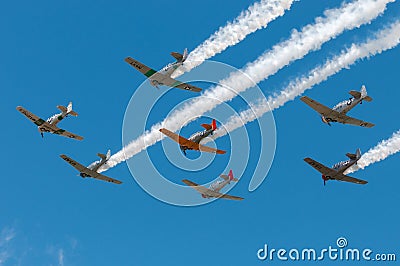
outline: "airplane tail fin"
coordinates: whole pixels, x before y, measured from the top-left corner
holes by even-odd
[[[109,159],[111,155],[111,151],[109,150],[108,150],[106,155],[101,153],[98,153],[97,156],[98,156],[103,160],[107,160]]]
[[[228,175],[230,181],[232,181],[237,182],[238,180],[239,179],[235,178],[234,179],[233,172],[231,169]]]
[[[356,154],[348,153],[346,153],[346,155],[349,159],[353,160],[357,160],[360,159],[361,155],[361,150],[359,149],[357,149]]]
[[[70,102],[67,107],[59,105],[60,106],[57,106],[58,109],[62,111],[62,112],[67,114],[69,115],[76,116],[74,117],[78,116],[78,113],[72,110],[72,102]]]
[[[213,118],[212,123],[211,125],[213,130],[216,130],[217,129],[216,120],[214,119]]]
[[[210,129],[215,130],[217,129],[216,121],[217,120],[213,119],[211,124],[202,124],[200,125],[206,129],[207,130],[212,130]]]
[[[234,178],[232,170],[230,170],[228,175],[221,175],[219,176],[225,180],[234,181],[232,182],[236,182],[239,180],[236,178]]]
[[[188,55],[188,51],[186,47],[184,51],[183,53],[184,54],[182,54],[175,52],[171,52],[171,55],[179,62],[184,62],[186,59]]]
[[[365,85],[363,85],[360,92],[361,92],[361,96],[363,99],[364,100],[370,102],[372,101],[372,98],[371,97],[367,95],[367,91]]]

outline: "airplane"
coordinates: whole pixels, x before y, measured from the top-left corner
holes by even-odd
[[[122,182],[118,180],[108,177],[97,172],[100,167],[105,164],[106,164],[110,157],[110,151],[109,149],[106,155],[100,153],[96,154],[102,159],[92,163],[87,167],[84,166],[67,156],[63,154],[59,156],[81,173],[79,175],[83,178],[90,177],[117,184],[121,184]]]
[[[360,149],[357,149],[356,154],[346,153],[346,155],[350,160],[340,162],[335,164],[332,168],[327,167],[320,163],[310,158],[305,158],[304,161],[311,165],[314,168],[322,174],[322,178],[325,186],[327,180],[333,180],[349,182],[359,184],[366,184],[369,182],[351,177],[344,174],[345,170],[357,163],[361,156],[361,152]]]
[[[358,126],[372,128],[374,124],[357,119],[350,117],[345,114],[349,111],[364,100],[369,102],[373,100],[367,93],[365,86],[363,85],[360,92],[352,90],[348,93],[354,96],[349,99],[339,103],[331,109],[310,98],[306,96],[301,97],[301,100],[312,108],[319,113],[320,113],[322,121],[330,126],[331,126],[330,122],[337,122],[345,124],[357,125]]]
[[[196,92],[200,92],[202,89],[192,85],[173,79],[171,76],[179,66],[181,66],[186,59],[188,55],[187,49],[185,49],[183,54],[175,52],[170,53],[177,61],[169,64],[159,71],[154,70],[134,59],[130,57],[125,58],[125,61],[140,72],[146,76],[149,80],[151,85],[159,89],[158,85],[163,85],[175,88]]]
[[[45,121],[27,110],[21,106],[17,106],[16,109],[24,115],[35,124],[36,124],[43,139],[44,136],[43,132],[48,132],[59,135],[79,140],[84,138],[80,136],[59,128],[57,125],[62,120],[70,115],[75,117],[79,114],[72,110],[72,102],[70,102],[67,107],[59,105],[56,107],[61,110],[61,113],[56,114],[50,117]]]
[[[217,181],[211,184],[209,188],[204,187],[197,184],[191,181],[186,179],[182,180],[182,182],[198,191],[204,199],[205,198],[222,198],[234,200],[243,200],[243,198],[242,197],[227,195],[229,194],[223,194],[219,192],[219,191],[232,181],[237,183],[238,179],[233,177],[233,173],[231,169],[228,175],[221,175],[220,177],[224,179],[224,180]]]
[[[211,124],[202,124],[201,126],[206,130],[195,133],[187,139],[168,130],[164,128],[160,129],[159,131],[178,143],[182,152],[183,152],[186,157],[186,150],[196,150],[206,152],[221,154],[225,154],[227,151],[220,150],[199,144],[201,140],[213,134],[213,133],[217,128],[215,119],[213,119]]]

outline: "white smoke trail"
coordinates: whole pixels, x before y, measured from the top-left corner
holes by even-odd
[[[339,8],[324,11],[325,17],[319,17],[315,19],[315,23],[306,26],[299,32],[294,30],[288,40],[274,46],[271,50],[266,52],[262,55],[254,62],[249,64],[241,71],[234,72],[227,78],[220,82],[221,85],[209,89],[203,95],[192,100],[181,108],[175,111],[161,123],[153,125],[151,129],[140,136],[111,157],[106,166],[100,170],[103,171],[130,158],[136,154],[159,141],[164,137],[159,131],[160,128],[164,127],[176,132],[183,126],[211,110],[221,103],[232,99],[239,93],[254,86],[254,82],[259,82],[265,79],[293,61],[301,58],[311,51],[319,49],[322,44],[339,35],[345,30],[349,30],[369,22],[381,14],[386,9],[386,5],[395,0],[358,0],[353,2],[344,4]],[[249,76],[254,81],[244,78],[243,73]]]
[[[369,40],[363,44],[357,45],[353,44],[350,48],[344,51],[339,55],[329,60],[323,65],[311,70],[308,75],[289,83],[287,87],[278,94],[268,97],[267,101],[264,97],[253,104],[250,104],[250,108],[243,111],[236,115],[231,116],[225,124],[224,122],[224,127],[217,130],[212,138],[213,139],[223,136],[247,123],[256,119],[266,113],[282,106],[289,101],[293,100],[300,95],[306,90],[311,88],[315,85],[327,80],[327,78],[337,73],[343,69],[349,67],[358,60],[376,55],[386,50],[396,47],[400,42],[400,21],[396,21],[386,28],[380,31],[376,34],[374,39]]]
[[[172,77],[175,78],[203,63],[206,59],[210,58],[231,46],[235,45],[244,39],[248,35],[260,29],[264,28],[272,21],[281,16],[291,7],[293,0],[261,0],[260,2],[256,2],[245,11],[244,11],[232,22],[228,22],[225,26],[221,27],[205,41],[191,52],[184,64],[173,73]]]
[[[359,160],[356,165],[354,165],[345,171],[345,174],[349,174],[364,168],[374,163],[381,161],[394,154],[400,151],[400,130],[396,131],[398,132],[393,133],[392,137],[386,140],[381,141],[379,144],[372,148],[367,152],[363,154]]]

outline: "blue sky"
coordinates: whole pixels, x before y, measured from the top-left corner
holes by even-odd
[[[58,157],[64,152],[84,164],[92,163],[97,152],[118,151],[122,145],[122,127],[125,110],[132,95],[145,79],[122,60],[127,56],[131,56],[156,69],[172,61],[171,51],[193,50],[219,28],[249,6],[253,1],[161,1],[143,2],[75,1],[3,2],[0,7],[1,50],[0,85],[2,89],[1,108],[4,120],[1,135],[3,142],[3,183],[0,187],[1,237],[14,236],[8,243],[0,241],[0,253],[9,255],[4,265],[119,265],[256,265],[280,263],[257,261],[256,253],[265,243],[276,248],[321,248],[335,244],[337,237],[347,237],[350,247],[371,248],[378,252],[398,252],[399,220],[397,204],[399,200],[398,154],[352,175],[370,182],[364,186],[329,181],[324,188],[320,174],[303,162],[303,158],[308,156],[328,165],[344,159],[346,153],[360,148],[365,151],[398,130],[398,67],[400,52],[399,47],[361,62],[322,83],[305,94],[329,106],[349,97],[348,90],[358,90],[363,83],[374,100],[352,110],[350,115],[375,123],[376,127],[369,129],[341,125],[325,126],[314,112],[297,99],[274,112],[277,133],[276,154],[266,181],[253,193],[247,191],[251,173],[245,171],[239,183],[230,193],[246,198],[241,202],[219,200],[203,206],[186,208],[169,205],[155,199],[143,191],[133,179],[126,164],[121,164],[105,173],[124,182],[121,186],[76,177],[77,172]],[[287,38],[293,28],[299,29],[312,21],[326,9],[339,6],[342,1],[317,1],[305,0],[295,3],[285,15],[212,59],[240,68],[276,43]],[[321,50],[313,53],[283,69],[259,85],[265,95],[279,91],[291,80],[303,74],[353,42],[363,41],[373,32],[400,17],[400,5],[392,2],[384,14],[371,24],[343,34],[322,46]],[[79,117],[66,119],[59,126],[85,137],[82,143],[49,134],[42,139],[34,126],[14,109],[19,104],[45,119],[57,111],[56,105],[64,105],[72,100]],[[198,182],[226,168],[228,158],[218,158],[207,170],[191,174],[169,167],[159,143],[149,149],[152,161],[175,181],[187,178]],[[151,123],[161,121],[174,103],[193,96],[188,92],[177,90],[167,94],[165,107],[150,116]],[[198,123],[208,122],[206,117],[183,128],[182,134],[188,134],[200,129]],[[227,137],[216,140],[218,147],[229,147]],[[257,136],[257,125],[249,124],[246,131]],[[254,167],[258,154],[251,154],[248,165]],[[165,87],[159,91],[149,87],[152,94],[164,92]],[[254,137],[251,145],[257,146],[260,138]],[[233,101],[233,105],[240,110],[240,101]],[[340,262],[324,262],[324,265],[334,265]]]

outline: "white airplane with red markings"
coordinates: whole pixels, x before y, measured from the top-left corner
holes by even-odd
[[[70,116],[78,116],[78,113],[72,110],[72,102],[70,102],[67,107],[60,105],[56,107],[61,110],[61,113],[56,114],[48,118],[46,121],[37,116],[21,106],[17,106],[17,110],[30,120],[37,126],[42,138],[44,137],[43,132],[47,132],[67,137],[79,140],[81,140],[84,138],[80,136],[59,128],[56,125],[66,117]]]
[[[359,184],[367,184],[367,181],[355,178],[349,176],[344,174],[345,170],[357,163],[361,156],[361,152],[360,149],[357,149],[356,154],[348,153],[346,155],[350,160],[340,162],[335,164],[332,168],[330,168],[310,158],[305,158],[304,161],[311,165],[314,168],[322,174],[322,178],[325,186],[326,181],[331,180],[343,181],[348,182]]]
[[[366,87],[363,85],[360,92],[352,90],[348,93],[353,96],[347,100],[341,102],[334,106],[332,109],[306,96],[301,97],[301,100],[308,105],[313,109],[319,113],[320,113],[322,121],[330,126],[331,126],[330,122],[338,122],[344,124],[348,124],[371,128],[374,124],[367,122],[348,116],[347,117],[347,113],[358,104],[362,104],[363,101],[372,101],[371,97],[367,95]]]
[[[237,183],[238,179],[234,178],[232,170],[231,169],[228,175],[223,175],[219,176],[224,180],[217,181],[211,184],[209,188],[199,185],[191,181],[186,179],[182,180],[185,184],[191,187],[199,192],[203,198],[221,198],[235,200],[243,200],[243,197],[233,196],[226,194],[220,193],[220,190],[230,183],[232,181]]]
[[[192,91],[195,92],[200,92],[202,89],[192,85],[173,79],[171,76],[175,71],[178,67],[180,67],[187,58],[188,54],[186,48],[182,54],[175,52],[170,53],[177,61],[169,64],[159,71],[154,70],[138,61],[130,57],[125,58],[125,61],[129,64],[134,68],[146,76],[149,80],[151,85],[157,88],[160,85],[164,85],[169,87]]]
[[[212,134],[217,128],[215,119],[213,119],[211,124],[202,124],[201,126],[206,130],[195,133],[187,139],[164,128],[158,130],[179,144],[181,150],[186,157],[186,150],[196,150],[205,152],[221,154],[225,154],[227,151],[220,150],[206,146],[200,144],[200,141]]]
[[[109,149],[106,155],[100,153],[96,154],[102,159],[92,163],[87,167],[84,166],[77,162],[71,158],[63,154],[59,156],[81,173],[79,175],[83,178],[90,177],[108,182],[114,183],[117,184],[121,184],[122,182],[118,180],[108,177],[102,174],[98,173],[99,168],[105,164],[106,164],[109,159],[111,154],[110,150]]]

